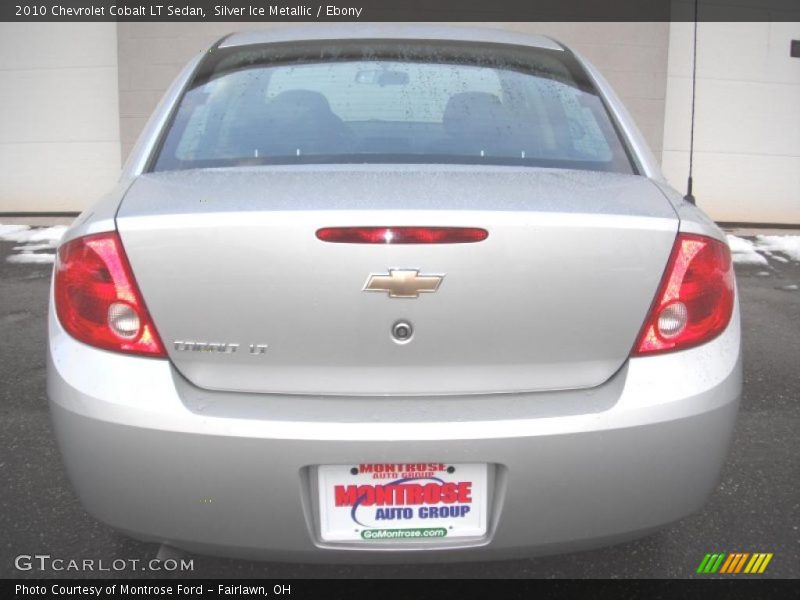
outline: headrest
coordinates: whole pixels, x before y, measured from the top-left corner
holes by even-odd
[[[269,108],[281,110],[298,108],[316,113],[330,113],[331,109],[327,98],[321,93],[309,90],[300,89],[283,91],[275,96],[268,104]]]
[[[446,106],[443,117],[443,125],[446,132],[452,135],[462,135],[466,132],[480,131],[495,128],[507,117],[505,109],[497,95],[485,92],[464,92],[452,95]]]

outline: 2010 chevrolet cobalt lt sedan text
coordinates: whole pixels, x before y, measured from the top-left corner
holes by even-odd
[[[168,91],[133,150],[117,188],[84,213],[69,230],[58,251],[49,319],[48,393],[56,432],[71,481],[90,514],[132,536],[198,552],[299,561],[477,559],[543,554],[610,543],[644,534],[699,509],[714,488],[731,439],[741,390],[740,318],[730,254],[720,229],[667,185],[626,111],[600,74],[582,58],[553,40],[488,30],[435,27],[343,27],[230,35],[191,62]]]

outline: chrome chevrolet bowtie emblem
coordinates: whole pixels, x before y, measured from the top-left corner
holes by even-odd
[[[362,291],[386,292],[392,298],[417,298],[421,292],[435,292],[439,287],[445,275],[420,275],[418,269],[390,269],[388,274],[370,274]]]

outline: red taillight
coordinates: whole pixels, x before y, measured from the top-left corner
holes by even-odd
[[[317,238],[325,242],[340,243],[381,244],[437,244],[470,243],[484,241],[488,236],[488,231],[482,228],[462,227],[389,227],[334,227],[318,229],[316,233]]]
[[[54,292],[56,313],[64,329],[75,338],[84,343],[107,350],[158,357],[166,357],[164,348],[139,292],[119,238],[115,231],[78,238],[65,243],[59,248],[55,272]]]
[[[709,237],[689,234],[679,234],[677,238],[657,295],[632,354],[636,356],[686,349],[709,341],[721,333],[729,323],[734,305],[734,274],[729,248],[725,243]]]

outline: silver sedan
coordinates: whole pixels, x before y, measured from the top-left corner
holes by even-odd
[[[165,95],[125,166],[118,186],[75,221],[59,248],[50,302],[48,388],[53,421],[69,477],[88,512],[133,537],[203,553],[297,561],[468,560],[536,555],[590,547],[637,537],[698,510],[714,488],[731,439],[741,391],[740,315],[729,249],[715,224],[667,184],[630,117],[601,75],[583,58],[554,40],[490,30],[417,26],[346,26],[230,35],[190,62]]]

